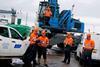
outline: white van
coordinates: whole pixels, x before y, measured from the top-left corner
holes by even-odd
[[[100,64],[100,34],[94,34],[96,33],[92,34],[91,33],[91,37],[95,42],[95,47],[92,53],[92,60],[96,62],[99,62]],[[84,41],[86,38],[86,34],[83,34],[83,35],[82,39],[81,44],[78,45],[77,51],[76,55],[78,59],[79,58],[80,59],[82,54],[82,50],[84,42]]]
[[[29,40],[28,42],[29,38],[23,39],[22,35],[16,30],[13,28],[8,26],[0,25],[0,59],[11,59],[15,57],[21,57],[25,52],[29,45]]]

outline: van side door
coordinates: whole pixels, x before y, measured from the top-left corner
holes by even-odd
[[[23,45],[24,45],[23,42],[21,35],[15,30],[10,28],[11,38],[11,55],[14,56],[18,56],[22,55]]]

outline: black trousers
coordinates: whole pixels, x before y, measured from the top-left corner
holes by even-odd
[[[71,46],[67,45],[66,46],[64,49],[65,57],[64,58],[64,62],[68,61],[66,62],[69,63],[70,63],[70,56],[71,50]]]
[[[30,66],[32,60],[34,64],[36,64],[36,60],[37,48],[36,44],[29,46],[25,53],[26,54],[24,54],[22,59],[25,64],[24,65],[24,66],[28,65],[30,67],[29,64]]]
[[[85,48],[82,54],[82,58],[84,61],[86,65],[91,65],[92,63],[91,57],[92,53],[92,50],[85,50]]]
[[[47,59],[47,54],[46,56],[47,50],[47,48],[43,47],[38,47],[38,57],[40,60],[42,55],[43,55],[43,59]]]

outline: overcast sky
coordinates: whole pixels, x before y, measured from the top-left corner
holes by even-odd
[[[81,19],[80,20],[86,24],[85,29],[86,30],[90,28],[92,30],[97,32],[99,28],[100,22],[100,13],[99,15],[100,9],[100,0],[58,0],[59,2],[60,7],[60,11],[68,9],[71,9],[73,4],[75,4],[74,13],[73,11],[75,18]],[[12,8],[17,9],[15,10],[20,11],[21,9],[22,15],[20,16],[24,17],[24,20],[22,21],[26,21],[25,19],[28,14],[28,25],[30,25],[34,24],[35,21],[36,23],[36,13],[38,10],[38,5],[40,1],[43,1],[41,0],[0,0],[0,9],[10,10]]]

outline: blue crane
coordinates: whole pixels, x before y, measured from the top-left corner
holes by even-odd
[[[59,10],[60,6],[59,8],[58,0],[52,0],[44,1],[46,0],[42,1],[41,1],[39,5],[38,17],[39,27],[44,28],[50,29],[50,31],[58,33],[61,32],[59,33],[68,32],[79,32],[83,33],[84,31],[84,23],[77,19],[74,19],[72,16],[72,11],[70,10],[63,10],[60,14]],[[43,16],[43,12],[48,5],[50,6],[52,12],[52,16],[48,22],[49,24],[49,26],[44,24]]]

